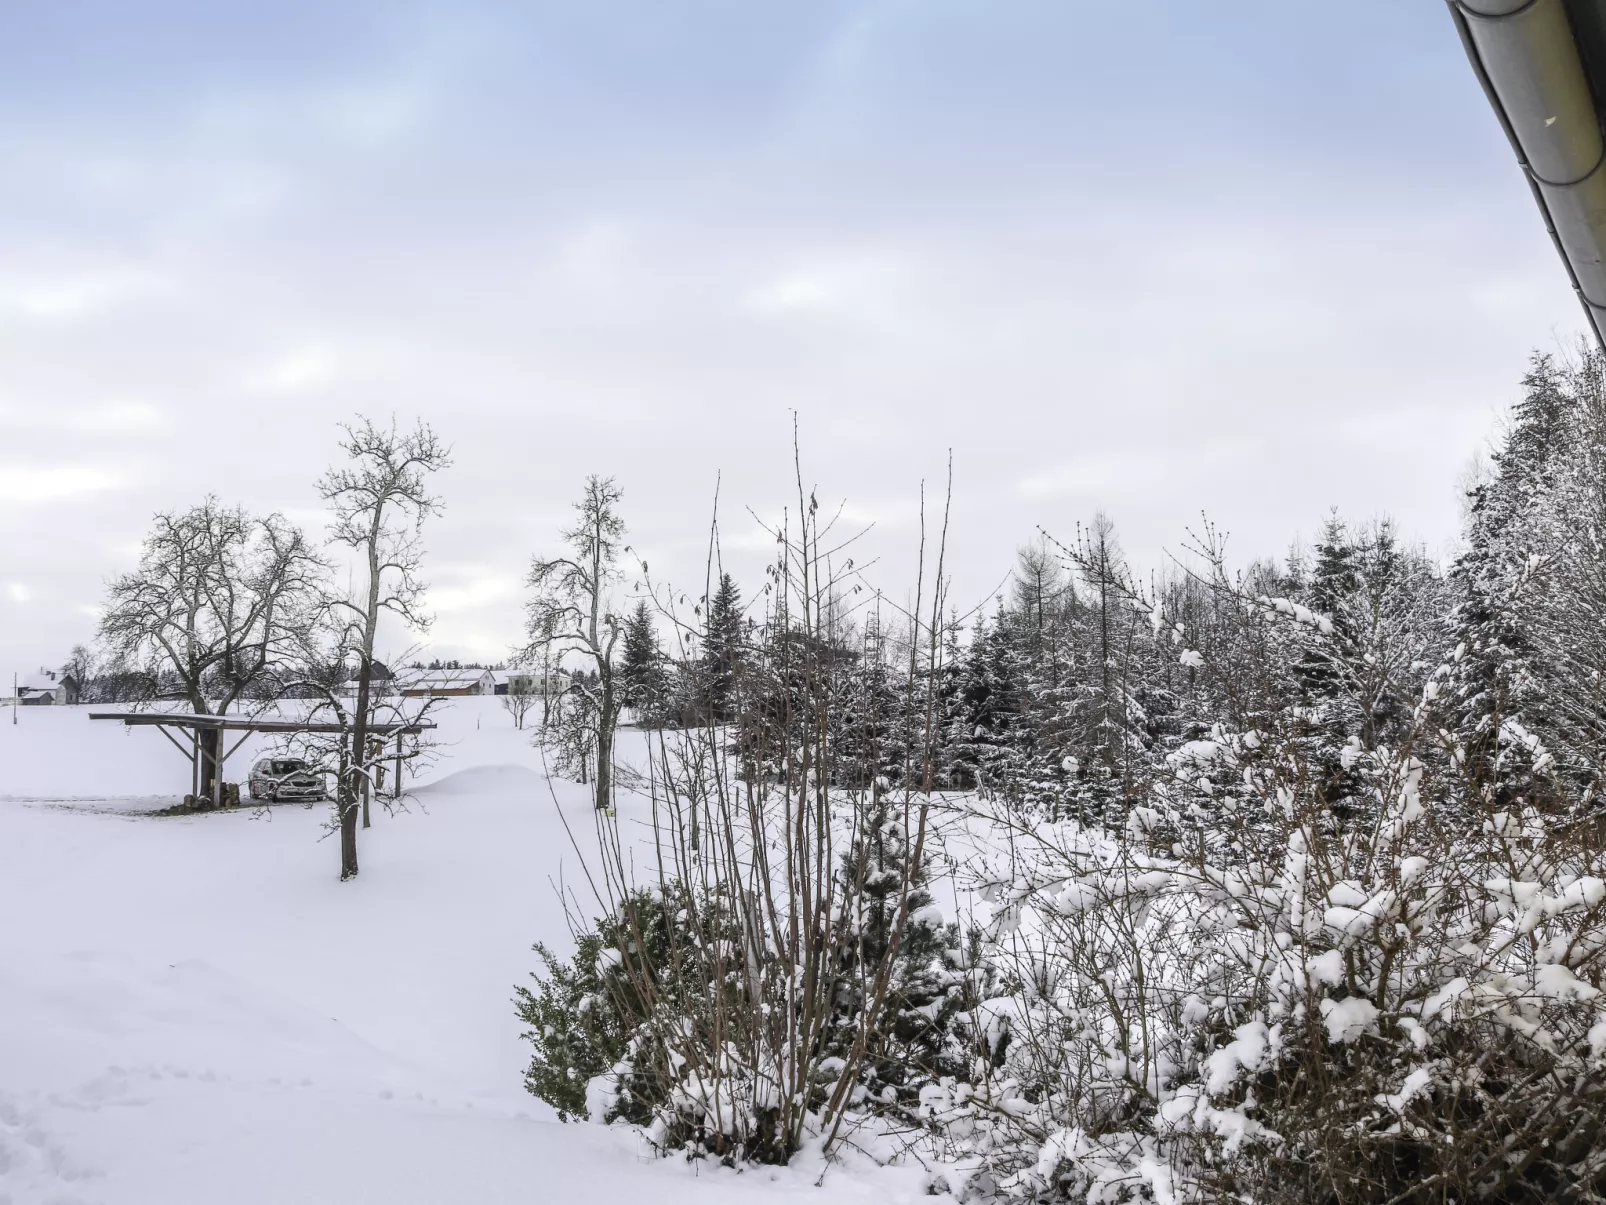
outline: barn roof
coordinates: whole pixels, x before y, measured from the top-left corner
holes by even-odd
[[[442,670],[414,670],[397,675],[397,681],[403,689],[420,689],[424,688],[445,689],[470,687],[485,680],[493,672],[487,669],[474,669]]]

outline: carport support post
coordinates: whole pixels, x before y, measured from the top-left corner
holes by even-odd
[[[192,735],[192,789],[191,794],[192,802],[199,794],[200,770],[199,735],[195,729],[191,729]]]
[[[399,729],[395,736],[396,747],[392,790],[394,798],[399,799],[402,794],[402,746],[403,734]]]
[[[223,767],[226,754],[224,743],[225,734],[221,728],[218,731],[213,765],[212,796],[212,805],[214,810],[221,809],[223,801]]]

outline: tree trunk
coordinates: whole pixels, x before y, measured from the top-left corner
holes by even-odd
[[[340,758],[337,799],[340,834],[341,868],[340,879],[344,881],[356,877],[358,873],[357,846],[357,825],[358,809],[348,748],[342,747]]]
[[[598,719],[597,761],[595,799],[595,807],[600,810],[611,810],[613,806],[612,794],[613,780],[611,761],[614,738],[614,729],[617,718],[610,674],[604,681]]]
[[[358,874],[356,846],[358,800],[356,792],[361,791],[362,827],[369,827],[368,806],[369,711],[372,691],[373,649],[378,618],[378,604],[382,572],[379,561],[378,544],[382,511],[376,511],[365,549],[368,562],[368,584],[358,668],[357,694],[350,741],[351,764],[349,772],[352,779],[349,794],[342,794],[342,882]]]
[[[342,881],[354,878],[358,875],[357,845],[357,830],[358,808],[354,799],[347,803],[343,798],[342,803],[340,830],[341,830],[341,872],[340,877]]]
[[[350,762],[344,775],[341,796],[341,881],[357,877],[357,829],[360,810],[366,828],[367,777],[365,772],[368,738],[368,710],[370,698],[371,663],[365,649],[359,668],[358,690],[350,744]],[[363,794],[361,804],[358,798],[359,791]]]
[[[200,760],[200,778],[197,803],[202,810],[209,810],[217,796],[217,781],[219,777],[219,765],[222,749],[223,731],[216,729],[198,729],[197,736],[197,749]]]

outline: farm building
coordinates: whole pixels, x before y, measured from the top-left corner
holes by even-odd
[[[31,674],[19,680],[16,692],[18,703],[25,706],[54,705],[76,705],[79,701],[80,686],[73,675],[41,668],[37,673]]]
[[[417,670],[398,675],[396,681],[400,694],[410,697],[439,697],[491,695],[496,693],[496,683],[493,671],[483,668],[447,670]]]
[[[498,695],[513,693],[554,696],[562,693],[568,687],[570,680],[566,674],[553,673],[545,678],[545,689],[543,689],[543,672],[538,669],[515,669],[492,670],[495,683],[494,693]]]

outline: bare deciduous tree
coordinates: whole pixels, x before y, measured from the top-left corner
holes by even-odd
[[[383,759],[372,754],[368,731],[373,709],[373,656],[380,615],[386,611],[417,631],[428,628],[431,618],[422,608],[425,584],[418,574],[423,554],[419,533],[424,519],[440,510],[441,502],[427,490],[428,477],[451,464],[449,448],[422,422],[409,432],[377,426],[367,418],[344,426],[345,437],[340,444],[348,463],[330,469],[318,482],[319,493],[335,512],[330,541],[350,549],[358,560],[356,586],[352,594],[330,598],[331,613],[337,616],[338,646],[344,656],[355,655],[357,664],[356,699],[350,718],[349,749],[336,791],[336,811],[341,837],[341,880],[357,876],[357,830],[360,802],[364,827],[368,822],[366,802],[373,768]]]
[[[509,677],[505,694],[501,698],[502,705],[512,718],[516,729],[522,730],[527,716],[541,696],[545,684],[538,685],[530,676],[514,674]]]
[[[578,745],[583,762],[592,762],[595,807],[606,810],[612,806],[613,776],[613,741],[622,703],[616,684],[612,655],[625,625],[612,609],[613,593],[618,583],[617,560],[625,527],[617,509],[622,494],[612,478],[588,476],[581,499],[575,505],[578,521],[561,535],[571,550],[571,556],[534,560],[528,582],[534,594],[527,607],[527,644],[521,660],[548,664],[572,654],[591,664],[597,678],[591,682],[576,674],[565,694],[577,696],[548,717],[548,727],[574,726],[585,730]]]
[[[313,620],[326,566],[301,531],[276,514],[260,518],[210,497],[188,510],[159,514],[143,545],[139,567],[110,583],[99,635],[111,656],[123,664],[148,669],[159,697],[184,700],[197,715],[223,715],[250,693],[271,694]],[[220,792],[221,734],[215,730],[198,733],[202,794],[216,803]]]

